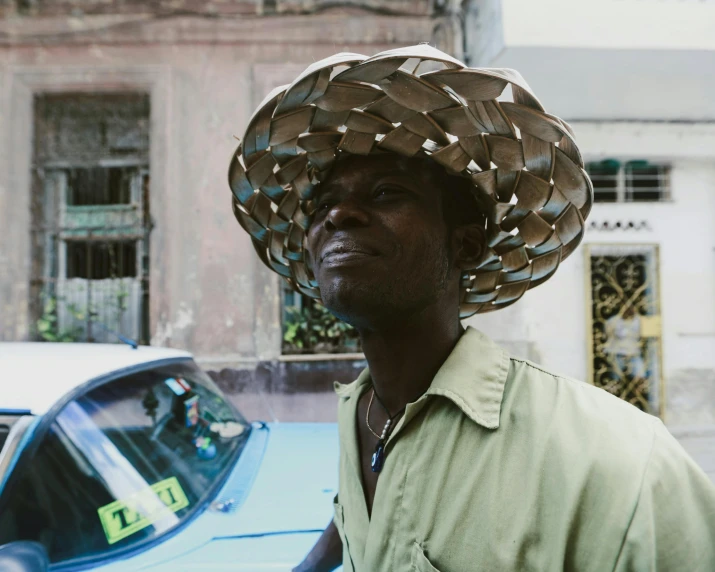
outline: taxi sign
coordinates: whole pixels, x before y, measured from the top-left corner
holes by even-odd
[[[117,500],[98,509],[98,514],[104,530],[108,543],[113,544],[188,506],[189,501],[176,477],[171,477],[156,483],[126,498]]]

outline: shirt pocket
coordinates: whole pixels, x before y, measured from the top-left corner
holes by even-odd
[[[412,550],[411,561],[411,568],[412,572],[440,572],[428,559],[419,543],[414,542]]]
[[[347,539],[344,529],[344,519],[343,506],[338,502],[338,498],[337,494],[333,502],[334,510],[334,516],[333,520],[339,534],[343,548],[343,572],[354,572],[354,569]]]

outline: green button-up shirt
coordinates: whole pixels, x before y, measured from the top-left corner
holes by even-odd
[[[409,405],[386,444],[386,462],[378,481],[371,518],[367,511],[360,470],[356,418],[359,397],[371,386],[367,369],[353,384],[335,386],[339,396],[340,480],[334,518],[343,542],[345,572],[580,571],[715,571],[715,488],[659,421],[594,386],[555,375],[529,362],[511,357],[477,330],[468,328],[424,395]]]

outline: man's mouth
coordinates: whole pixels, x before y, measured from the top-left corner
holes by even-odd
[[[321,255],[321,262],[326,263],[339,263],[374,256],[377,254],[373,249],[353,243],[340,241],[336,243],[330,244],[324,249]]]

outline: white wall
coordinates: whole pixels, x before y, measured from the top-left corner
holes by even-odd
[[[715,118],[715,98],[711,97],[715,89],[715,51],[653,50],[628,50],[542,47],[507,47],[489,62],[489,66],[513,68],[519,70],[548,111],[568,120],[674,120],[698,122]]]
[[[715,17],[715,1],[698,2],[686,0],[473,0],[467,6],[465,17],[466,50],[470,65],[514,68],[519,70],[549,111],[568,120],[657,119],[701,121],[715,118]]]
[[[509,45],[623,49],[715,49],[715,3],[711,1],[681,0],[502,0],[505,42]]]

